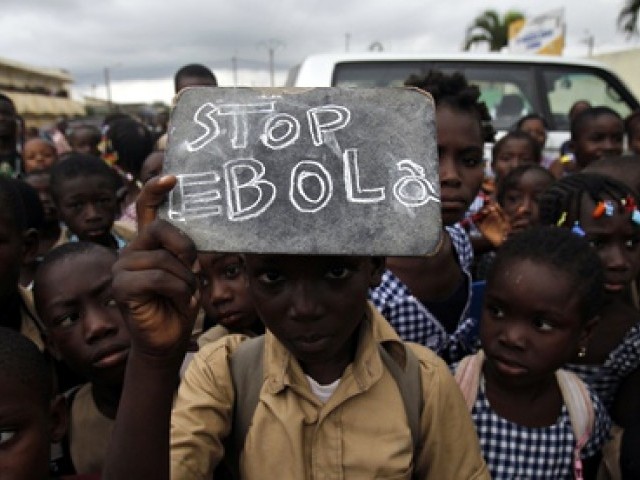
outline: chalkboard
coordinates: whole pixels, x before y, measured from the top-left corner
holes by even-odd
[[[394,255],[420,255],[432,251],[438,243],[441,227],[437,155],[433,101],[428,94],[414,89],[264,88],[233,88],[195,87],[183,91],[178,97],[170,119],[167,151],[163,172],[177,175],[178,181],[160,215],[187,233],[201,250],[261,253]]]

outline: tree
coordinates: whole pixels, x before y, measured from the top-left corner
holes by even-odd
[[[639,33],[637,23],[640,11],[640,0],[626,0],[625,5],[620,12],[618,19],[618,27],[630,36]]]
[[[509,25],[514,21],[524,19],[524,15],[516,11],[507,11],[501,18],[498,12],[494,10],[487,10],[479,15],[467,29],[463,49],[468,51],[472,45],[480,43],[488,43],[490,51],[499,51],[508,44],[508,35]]]

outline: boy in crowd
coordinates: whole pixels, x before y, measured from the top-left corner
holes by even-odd
[[[367,301],[368,288],[376,285],[385,266],[382,257],[246,254],[249,296],[268,330],[264,337],[264,370],[259,401],[244,442],[239,445],[239,477],[248,479],[269,478],[294,479],[334,476],[342,478],[399,478],[470,479],[489,478],[468,413],[445,364],[425,347],[404,344],[378,312]],[[169,479],[198,479],[208,478],[225,455],[222,440],[235,434],[234,411],[236,400],[228,361],[243,337],[229,336],[202,349],[195,356],[180,387],[169,429],[175,378],[183,358],[199,302],[197,280],[199,268],[195,247],[189,238],[173,226],[155,219],[155,209],[175,184],[176,177],[166,176],[148,181],[138,202],[140,233],[122,255],[114,268],[114,292],[125,311],[133,341],[123,391],[104,479],[137,478]],[[414,445],[400,391],[382,357],[388,354],[402,369],[417,360],[422,397],[418,434]]]
[[[49,169],[58,161],[58,155],[55,145],[51,142],[42,138],[32,138],[25,142],[23,150],[23,160],[24,164],[23,169],[26,174],[36,170]]]
[[[113,224],[119,210],[116,194],[118,187],[118,179],[114,171],[100,159],[90,155],[72,153],[64,161],[57,164],[52,168],[50,180],[50,191],[60,219],[69,229],[70,241],[86,241],[98,243],[107,247],[120,250],[127,242],[113,231]]]
[[[18,185],[16,180],[0,176],[0,232],[2,232],[0,244],[0,325],[20,332],[32,341],[42,350],[44,347],[42,327],[34,312],[31,293],[19,285],[21,267],[27,258],[34,256],[37,249],[37,234],[33,236],[33,231],[27,228],[27,216]]]
[[[71,462],[76,473],[98,473],[102,470],[105,455],[119,402],[130,341],[129,334],[112,294],[112,276],[111,269],[117,258],[116,251],[94,243],[84,242],[71,242],[63,245],[51,251],[45,258],[37,271],[34,287],[35,304],[47,331],[47,348],[55,359],[64,362],[76,373],[87,379],[87,383],[68,393],[70,419],[68,445]]]
[[[51,368],[35,345],[18,333],[10,329],[0,327],[0,475],[3,479],[20,480],[49,480],[49,461],[51,444],[60,440],[65,433],[67,416],[63,397],[54,395],[54,383],[51,373]]]

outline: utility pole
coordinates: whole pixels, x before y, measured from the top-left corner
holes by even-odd
[[[109,67],[104,67],[104,78],[106,90],[106,93],[107,105],[110,112],[112,109],[112,98],[111,94],[110,75]]]
[[[345,52],[347,52],[348,54],[350,47],[350,39],[351,35],[350,33],[346,33],[345,36]]]
[[[266,42],[261,43],[261,45],[268,49],[269,59],[270,82],[270,86],[273,87],[275,86],[274,63],[274,54],[276,49],[284,45],[285,44],[276,39],[270,39]]]
[[[231,59],[232,64],[233,80],[234,87],[237,87],[238,83],[237,72],[237,56],[234,55]]]
[[[588,30],[585,33],[586,37],[581,41],[587,45],[588,53],[588,57],[592,57],[593,53],[595,39],[593,34]]]

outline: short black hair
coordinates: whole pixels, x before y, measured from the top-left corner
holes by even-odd
[[[632,197],[637,206],[639,202],[638,196],[633,188],[611,177],[602,174],[581,172],[564,177],[557,181],[541,194],[538,200],[539,208],[539,220],[542,225],[556,225],[560,223],[569,229],[581,216],[581,204],[585,195],[595,203],[606,200],[614,200],[620,207],[627,197]]]
[[[76,136],[82,131],[88,132],[91,137],[92,142],[93,142],[97,145],[100,143],[102,136],[101,130],[98,126],[88,123],[73,124],[68,130],[67,137],[71,144],[75,136]]]
[[[201,64],[192,63],[194,64],[188,64],[182,67],[175,73],[174,78],[174,87],[176,94],[178,91],[180,82],[182,78],[187,77],[197,77],[209,80],[209,81],[213,86],[217,86],[217,80],[213,72],[207,67]]]
[[[54,383],[51,366],[35,344],[17,331],[0,326],[0,378],[4,381],[16,381],[34,392],[42,401],[44,407],[48,409],[54,394]]]
[[[538,172],[549,180],[549,185],[553,184],[556,179],[546,168],[536,164],[524,164],[526,165],[521,165],[508,172],[498,183],[496,191],[496,199],[499,205],[504,205],[505,196],[507,191],[511,190],[517,187],[518,183],[525,173],[532,171]]]
[[[528,142],[536,159],[539,163],[542,153],[541,148],[537,141],[528,133],[520,130],[516,130],[508,132],[495,143],[492,149],[492,164],[495,162],[498,155],[506,143],[510,140],[523,140]]]
[[[54,201],[58,202],[62,193],[62,185],[64,181],[80,177],[98,176],[107,180],[115,193],[119,187],[120,183],[119,178],[113,169],[108,166],[103,160],[92,155],[82,154],[74,152],[66,156],[64,160],[58,162],[51,167],[50,186],[50,191]]]
[[[154,143],[153,136],[149,130],[145,125],[131,117],[126,117],[113,120],[106,129],[105,135],[108,140],[113,151],[117,152],[117,159],[115,163],[138,179],[141,166],[148,155],[153,151]]]
[[[19,232],[23,232],[27,227],[27,216],[25,207],[19,188],[17,184],[18,180],[3,176],[0,176],[0,208],[5,214],[9,214],[13,224]]]
[[[605,301],[604,282],[604,274],[602,265],[598,255],[585,239],[574,234],[570,230],[556,227],[547,226],[528,229],[509,237],[501,246],[488,273],[487,283],[491,282],[499,272],[504,270],[509,262],[515,261],[529,260],[539,265],[548,265],[565,273],[569,276],[573,285],[573,290],[579,294],[579,310],[583,322],[590,320],[600,313]]]
[[[480,101],[481,92],[477,86],[469,84],[465,76],[460,71],[449,75],[437,70],[431,70],[425,76],[413,75],[406,79],[405,86],[412,86],[428,92],[433,96],[436,106],[447,106],[455,110],[473,114],[479,121],[484,142],[493,142],[495,131],[491,122],[492,118],[484,102]]]
[[[522,116],[517,122],[515,126],[515,130],[521,130],[523,125],[526,121],[535,119],[540,121],[543,125],[545,129],[549,129],[548,123],[545,118],[541,115],[537,113],[529,113],[529,114]]]
[[[616,111],[609,107],[605,106],[597,106],[588,108],[581,112],[572,120],[570,129],[571,133],[571,139],[576,140],[579,136],[586,123],[604,115],[610,115],[618,118],[623,125],[623,121],[620,115]]]
[[[631,187],[640,195],[640,155],[622,155],[620,156],[607,156],[594,161],[585,167],[581,172],[588,173],[597,173],[609,176],[618,180],[626,184]]]

